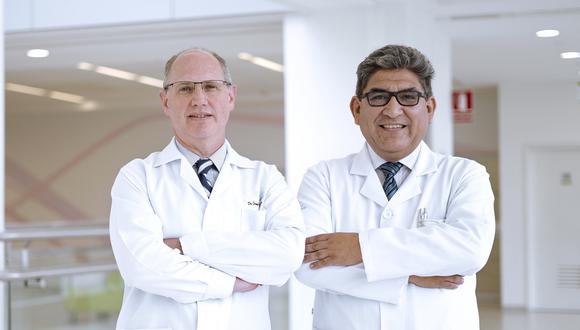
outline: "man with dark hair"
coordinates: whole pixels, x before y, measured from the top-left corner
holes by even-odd
[[[299,200],[303,211],[307,232],[306,249],[303,267],[295,274],[300,281],[316,289],[313,329],[349,330],[353,329],[368,330],[479,330],[478,314],[475,293],[475,273],[485,265],[492,247],[495,225],[493,204],[494,198],[485,168],[471,160],[439,154],[430,150],[423,140],[435,113],[436,103],[431,87],[434,71],[428,59],[415,48],[396,45],[388,45],[373,52],[358,66],[356,91],[350,102],[351,112],[366,141],[361,151],[343,158],[321,162],[307,171],[299,192]]]
[[[113,251],[125,285],[123,302],[116,329],[231,330],[270,330],[268,295],[270,285],[282,286],[300,265],[304,249],[303,221],[298,202],[275,166],[247,159],[236,152],[225,138],[226,126],[235,104],[236,90],[224,60],[215,53],[203,49],[195,48],[178,53],[167,62],[164,86],[160,93],[163,112],[170,120],[175,136],[162,151],[153,153],[146,158],[132,160],[120,170],[111,192],[110,234]]]

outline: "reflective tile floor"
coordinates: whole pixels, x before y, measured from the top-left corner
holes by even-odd
[[[20,330],[114,330],[116,315],[72,314],[66,310],[59,298],[54,301],[42,301],[34,305],[24,306],[13,306],[11,318],[11,329]],[[496,304],[480,304],[480,330],[580,330],[580,311],[573,313],[539,312],[532,312],[521,309],[502,309]],[[274,290],[272,297],[274,302],[270,311],[272,320],[272,330],[288,330],[288,321],[286,299],[286,292],[282,290]]]
[[[532,312],[521,309],[502,309],[498,306],[491,306],[480,306],[480,318],[481,330],[580,330],[580,312],[573,313],[537,312]]]

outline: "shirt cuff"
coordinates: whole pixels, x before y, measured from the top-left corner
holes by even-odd
[[[368,282],[376,281],[380,279],[375,275],[374,277],[373,274],[377,274],[376,269],[377,266],[374,260],[372,253],[372,249],[370,245],[370,231],[359,232],[358,238],[359,236],[359,243],[361,251],[361,254],[363,262],[365,274]]]
[[[212,269],[212,273],[207,283],[206,291],[204,295],[204,299],[220,299],[228,297],[232,295],[236,277],[227,274],[216,269]]]

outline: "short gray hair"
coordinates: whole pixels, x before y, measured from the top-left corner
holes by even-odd
[[[198,51],[207,53],[211,55],[219,62],[223,72],[224,80],[231,83],[232,81],[230,71],[225,60],[221,56],[214,52],[204,48],[198,47],[195,47],[183,50],[174,55],[167,61],[165,65],[164,78],[164,82],[163,86],[167,86],[168,82],[167,80],[173,65],[177,58],[183,54],[194,51]]]
[[[387,45],[374,51],[365,58],[359,65],[356,72],[357,76],[356,95],[359,99],[363,97],[363,91],[371,77],[374,73],[380,70],[385,70],[406,69],[416,74],[420,83],[423,88],[427,98],[432,96],[432,92],[431,81],[434,76],[434,70],[431,63],[426,56],[414,48],[401,45]]]

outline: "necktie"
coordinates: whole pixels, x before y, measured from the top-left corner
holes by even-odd
[[[394,178],[395,175],[399,170],[402,166],[402,164],[398,162],[395,163],[391,162],[386,162],[378,168],[383,172],[385,176],[385,180],[383,184],[383,189],[388,199],[391,200],[391,197],[394,195],[398,188],[396,182]]]
[[[209,173],[210,169],[215,168],[215,166],[210,159],[207,158],[203,159],[204,158],[200,159],[195,163],[195,167],[197,168],[197,173],[199,178],[202,185],[208,193],[211,193],[213,188],[213,182],[210,181],[209,177]]]

